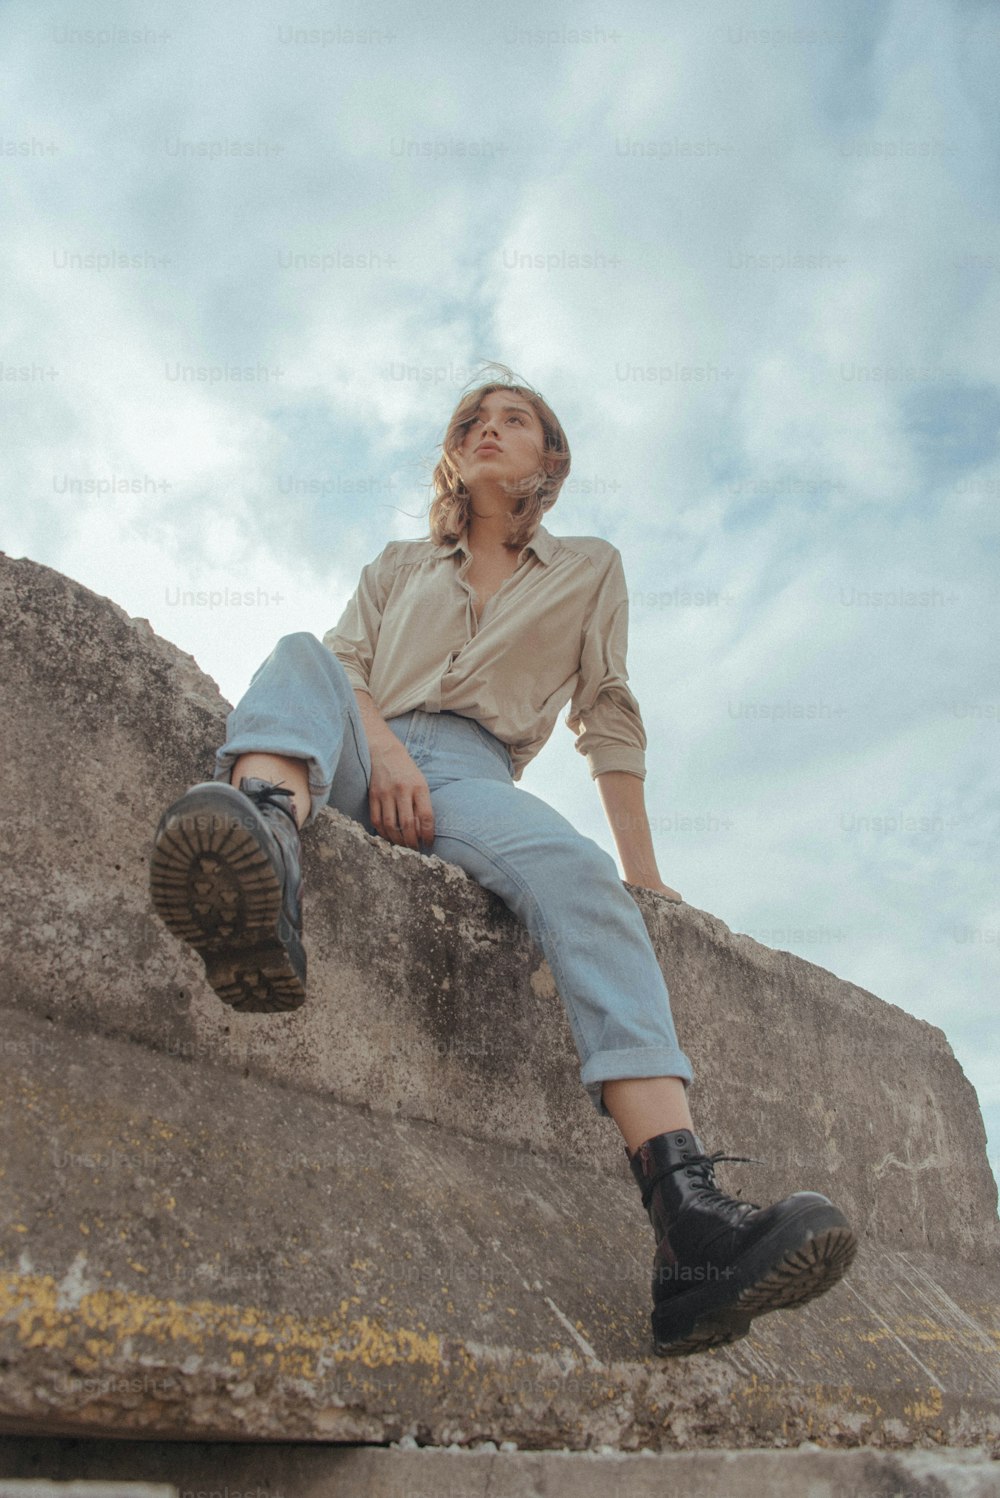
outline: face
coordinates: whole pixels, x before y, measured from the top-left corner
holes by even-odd
[[[539,417],[523,397],[511,390],[498,390],[486,395],[455,454],[455,460],[465,486],[472,492],[490,481],[516,481],[527,477],[539,468],[544,447],[544,431]]]

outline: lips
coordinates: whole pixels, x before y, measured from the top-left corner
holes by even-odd
[[[498,444],[491,442],[485,442],[477,446],[476,452],[491,451],[501,452],[501,448]]]

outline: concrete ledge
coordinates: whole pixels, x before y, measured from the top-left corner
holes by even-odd
[[[584,1165],[478,1141],[422,1121],[397,1119],[200,1065],[172,1062],[126,1042],[70,1032],[11,1010],[0,1021],[29,1063],[6,1061],[0,1089],[0,1128],[6,1151],[0,1255],[0,1427],[8,1432],[181,1438],[385,1442],[407,1435],[433,1445],[507,1439],[528,1447],[739,1447],[817,1439],[842,1444],[1000,1446],[1000,1316],[996,1270],[865,1239],[850,1277],[813,1305],[760,1318],[748,1340],[696,1358],[664,1361],[649,1355],[649,1285],[653,1240],[634,1186]]]
[[[874,1449],[835,1452],[812,1444],[786,1451],[721,1451],[641,1455],[316,1447],[87,1442],[9,1441],[0,1453],[0,1472],[28,1473],[39,1468],[60,1473],[94,1473],[110,1484],[118,1474],[142,1474],[148,1481],[171,1482],[180,1498],[357,1498],[540,1498],[727,1498],[738,1493],[741,1498],[995,1498],[1000,1490],[1000,1467],[984,1450],[895,1453]],[[51,1493],[17,1493],[9,1498],[77,1498],[77,1493],[49,1485]],[[97,1490],[78,1498],[104,1498]]]

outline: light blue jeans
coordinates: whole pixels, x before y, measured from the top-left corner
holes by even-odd
[[[513,783],[511,758],[504,744],[473,719],[452,713],[412,710],[387,722],[427,780],[435,819],[435,840],[420,850],[463,868],[471,878],[500,897],[525,925],[549,963],[579,1053],[581,1082],[599,1113],[609,1116],[600,1093],[604,1079],[676,1075],[689,1085],[694,1071],[675,1034],[668,991],[640,911],[621,881],[614,859],[549,805]],[[256,672],[246,693],[227,719],[227,743],[217,751],[214,778],[228,781],[234,761],[245,752],[268,752],[307,761],[312,804],[309,822],[329,803],[375,835],[369,807],[370,752],[353,689],[338,658],[313,635],[305,632],[284,636]]]

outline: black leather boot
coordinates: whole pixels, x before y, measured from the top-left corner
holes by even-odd
[[[273,1012],[297,1008],[305,1001],[306,957],[302,942],[302,896],[301,851],[292,790],[259,779],[243,778],[239,790],[219,780],[196,785],[165,812],[156,831],[150,869],[151,896],[156,911],[173,932],[196,948],[205,963],[208,982],[223,1001],[242,1012]]]
[[[658,1135],[641,1144],[629,1161],[657,1239],[654,1261],[652,1326],[655,1352],[662,1356],[684,1356],[733,1342],[747,1335],[753,1316],[799,1305],[829,1290],[844,1274],[856,1254],[856,1239],[845,1217],[823,1194],[799,1191],[767,1209],[722,1194],[715,1182],[714,1162],[749,1158],[706,1154],[695,1133],[680,1131]]]

